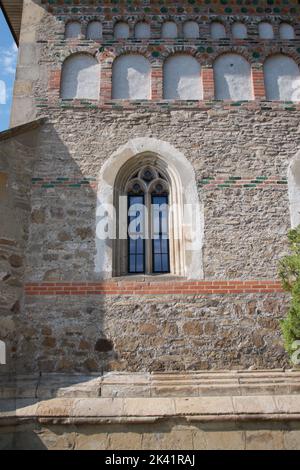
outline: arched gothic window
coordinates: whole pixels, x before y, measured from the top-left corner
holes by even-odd
[[[134,171],[129,178],[126,187],[126,192],[128,199],[128,272],[130,274],[170,273],[169,240],[168,202],[169,194],[169,185],[166,178],[162,173],[157,171],[154,167],[147,166],[142,168],[138,172]]]
[[[114,182],[114,205],[116,212],[116,238],[113,243],[113,276],[132,274],[157,274],[170,273],[176,275],[184,275],[187,252],[185,252],[187,242],[185,237],[188,229],[183,232],[183,225],[189,220],[189,213],[184,220],[183,200],[184,196],[181,185],[180,176],[171,166],[155,155],[145,153],[131,159],[121,167]]]

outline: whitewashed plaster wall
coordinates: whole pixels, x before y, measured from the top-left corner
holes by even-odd
[[[235,22],[232,26],[232,34],[233,38],[238,39],[243,39],[247,38],[247,29],[246,25],[240,22]]]
[[[250,64],[241,56],[237,54],[225,54],[216,59],[214,66],[215,96],[215,98],[219,100],[253,100],[253,95]]]
[[[201,68],[199,63],[194,57],[187,55],[175,55],[167,59],[164,66],[164,99],[198,100],[203,99],[203,91],[201,77]]]
[[[147,59],[140,55],[136,54],[129,54],[127,55],[121,56],[115,60],[113,65],[112,86],[112,95],[113,99],[151,99],[151,64]]]
[[[127,23],[123,22],[119,22],[115,25],[114,30],[114,37],[117,39],[126,39],[128,38],[130,33],[129,26]]]
[[[102,37],[102,26],[101,22],[97,21],[93,21],[89,23],[87,29],[87,39],[101,39]]]
[[[267,100],[296,101],[300,101],[300,78],[299,67],[293,59],[284,55],[279,54],[266,59],[264,66],[264,75],[266,94]]]
[[[184,37],[188,39],[192,39],[199,38],[199,26],[197,22],[193,21],[186,21],[183,26],[183,33]]]
[[[151,36],[151,31],[150,26],[147,22],[143,21],[139,22],[135,25],[135,38],[142,39],[150,38]]]
[[[97,100],[99,99],[100,85],[100,65],[94,57],[86,54],[77,54],[70,57],[64,62],[62,72],[61,95],[62,99],[86,99]]]
[[[279,30],[280,38],[286,40],[290,40],[295,38],[294,28],[289,24],[287,23],[282,23]]]
[[[162,38],[176,38],[178,35],[178,28],[176,23],[172,21],[167,21],[163,23],[162,28]]]
[[[81,34],[81,25],[79,22],[75,21],[72,21],[66,24],[65,33],[65,37],[66,39],[75,38],[79,38]]]
[[[225,28],[223,24],[219,22],[212,22],[210,28],[210,33],[212,38],[215,39],[225,38],[226,37],[226,33]]]
[[[262,39],[273,39],[274,37],[274,32],[272,24],[271,24],[267,22],[261,22],[258,27],[259,31],[259,37]]]

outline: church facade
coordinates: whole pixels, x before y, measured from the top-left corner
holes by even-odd
[[[237,394],[249,393],[251,382],[257,395],[264,395],[260,379],[267,376],[266,395],[276,393],[278,383],[282,395],[297,392],[297,372],[283,373],[289,364],[282,340],[279,323],[286,313],[289,300],[278,279],[278,262],[288,252],[287,231],[300,222],[299,102],[300,98],[300,7],[297,2],[276,1],[103,1],[23,0],[19,55],[10,129],[0,135],[1,293],[0,339],[6,343],[7,364],[0,367],[4,377],[67,377],[114,377],[104,388],[108,397],[170,397],[175,383],[180,397],[205,394],[202,379],[220,386],[230,379],[226,394],[234,394],[236,373],[245,374],[247,386]],[[277,430],[270,434],[270,445],[289,448],[300,443],[297,424],[296,444],[274,441]],[[245,448],[246,430],[237,431],[230,445]],[[10,23],[17,18],[2,1]],[[236,408],[224,414],[238,415]]]

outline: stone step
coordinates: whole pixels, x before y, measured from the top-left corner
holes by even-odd
[[[0,402],[0,427],[16,423],[19,419],[23,422],[37,420],[41,423],[67,424],[89,422],[102,424],[113,423],[130,423],[153,422],[157,420],[182,418],[187,422],[213,420],[221,420],[235,422],[239,420],[273,420],[277,421],[284,420],[300,420],[300,396],[279,395],[275,396],[264,395],[262,396],[240,396],[228,397],[224,396],[208,397],[130,398],[57,398],[34,403],[29,401],[19,400],[15,401],[16,409],[13,408],[14,403],[4,400],[4,405]]]
[[[297,394],[300,390],[300,371],[266,370],[268,371],[223,371],[211,372],[203,371],[187,373],[122,373],[114,372],[101,375],[94,374],[86,375],[49,374],[37,375],[0,376],[0,399],[26,399],[35,398],[40,400],[58,397],[90,398],[97,397],[145,397],[206,396],[229,395],[238,396],[242,395],[285,394]]]

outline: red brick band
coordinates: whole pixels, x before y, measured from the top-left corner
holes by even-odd
[[[231,294],[264,293],[276,293],[284,292],[279,281],[259,280],[237,281],[238,280],[221,281],[217,280],[213,281],[162,281],[158,282],[150,281],[133,281],[127,280],[125,281],[85,282],[55,282],[27,283],[25,286],[25,293],[30,296],[77,295],[145,295],[149,294],[156,295],[179,294],[191,295],[200,294]]]

